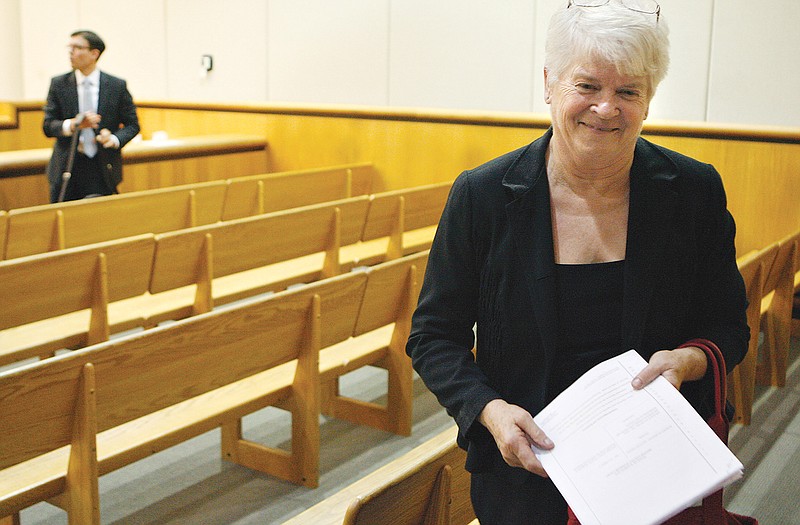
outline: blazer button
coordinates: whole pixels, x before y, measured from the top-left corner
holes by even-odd
[[[113,169],[112,164],[110,164],[110,163],[106,165],[106,169],[110,171]]]

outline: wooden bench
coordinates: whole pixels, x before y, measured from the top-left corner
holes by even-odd
[[[69,508],[70,524],[96,525],[100,523],[99,514],[96,445],[96,385],[93,365],[87,364],[64,368],[53,374],[42,373],[36,369],[23,369],[13,374],[0,374],[0,418],[3,422],[3,429],[0,433],[0,523],[19,524],[18,510],[52,496],[61,495],[62,503]],[[44,458],[58,458],[53,468],[42,467]],[[59,475],[53,475],[53,470],[57,470]]]
[[[148,326],[210,310],[214,307],[261,293],[281,290],[292,284],[310,282],[342,273],[339,250],[342,245],[357,242],[362,231],[369,197],[363,196],[335,202],[240,219],[157,235],[152,277],[149,289],[151,296],[145,298]]]
[[[796,273],[800,270],[800,231],[779,240],[775,258],[765,279],[762,293],[764,297],[761,302],[761,324],[765,337],[757,372],[760,383],[780,387],[785,386],[788,356],[791,339],[792,312]]]
[[[175,187],[76,201],[11,210],[8,217],[8,230],[4,259],[8,259],[147,233],[158,233],[217,222],[220,217],[226,189],[225,180],[196,184],[186,187]]]
[[[413,369],[404,349],[410,333],[411,317],[417,303],[419,292],[419,282],[424,274],[427,263],[428,250],[368,268],[368,282],[351,339],[325,349],[320,355],[320,377],[322,384],[322,411],[327,415],[401,435],[410,435],[412,427],[413,385]],[[386,369],[388,374],[386,403],[381,404],[350,398],[341,394],[338,383],[339,377],[365,366],[372,366]]]
[[[363,196],[335,202],[255,217],[228,221],[155,236],[155,251],[127,250],[128,257],[122,266],[115,264],[110,274],[115,287],[122,287],[127,279],[134,280],[124,295],[115,293],[111,300],[111,319],[104,321],[104,330],[86,332],[88,313],[73,313],[86,307],[94,286],[88,277],[75,277],[80,270],[87,275],[96,275],[94,256],[81,255],[109,249],[107,244],[77,248],[62,257],[56,251],[43,260],[62,269],[36,277],[37,269],[46,268],[33,261],[15,265],[19,258],[3,262],[1,268],[18,272],[20,276],[6,281],[15,285],[8,297],[25,291],[25,296],[35,314],[6,328],[15,327],[13,332],[0,334],[0,348],[8,357],[0,358],[0,364],[38,355],[45,356],[60,348],[90,344],[106,338],[91,335],[114,333],[138,327],[152,327],[163,321],[177,319],[212,310],[215,305],[221,305],[261,293],[281,290],[292,284],[310,282],[346,271],[356,264],[356,259],[345,260],[343,256],[349,246],[359,246],[370,198]],[[46,306],[59,298],[53,290],[61,290],[63,282],[68,282],[76,301],[69,311]],[[26,279],[38,280],[41,286],[25,289],[18,285]],[[17,329],[18,324],[27,324],[36,321],[45,323]],[[388,257],[375,255],[369,262],[373,264]],[[45,321],[49,317],[71,314],[68,318]],[[58,280],[63,275],[71,275],[68,281]],[[435,211],[428,220],[434,221],[438,215]],[[146,290],[142,290],[142,281],[147,282]]]
[[[107,340],[111,334],[144,325],[144,312],[124,300],[141,296],[148,290],[155,246],[154,236],[149,234],[76,248],[0,262],[0,295],[3,299],[0,321],[0,366],[32,357],[47,357],[58,349],[97,343]]]
[[[405,525],[430,524],[469,525],[475,518],[470,499],[469,475],[464,468],[466,453],[457,446],[455,441],[457,429],[453,426],[338,492],[287,521],[283,525],[323,525],[360,524]]]
[[[228,179],[227,190],[221,220],[228,220],[343,199],[355,196],[368,195],[373,191],[375,172],[371,162],[345,165],[240,177]]]
[[[94,368],[97,381],[94,389],[96,420],[85,423],[88,428],[94,422],[97,430],[97,475],[104,474],[217,427],[235,428],[240,418],[261,408],[277,405],[292,412],[292,452],[246,441],[226,431],[222,457],[308,487],[317,485],[319,462],[319,351],[322,345],[337,340],[336,334],[351,333],[366,283],[366,275],[353,273],[226,310],[217,311],[43,361],[0,375],[0,409],[7,432],[0,433],[0,455],[4,469],[0,477],[0,517],[47,499],[73,512],[64,495],[71,491],[67,481],[69,446],[45,454],[55,446],[70,444],[68,432],[52,445],[35,431],[49,422],[51,385],[67,385],[74,390],[75,378],[88,365]],[[87,448],[93,435],[89,432],[76,440],[80,450]],[[69,397],[57,404],[66,412],[72,412]],[[83,473],[90,458],[70,466]],[[99,506],[96,496],[81,502],[93,508]],[[15,450],[21,447],[30,452],[23,456]],[[70,523],[87,523],[71,517]]]
[[[344,259],[364,264],[372,264],[429,248],[431,244],[451,186],[450,182],[441,183],[379,193],[371,195],[370,206],[360,244],[344,249]]]
[[[0,374],[0,416],[13,433],[0,433],[0,516],[10,515],[41,500],[49,500],[72,512],[68,499],[67,470],[70,440],[64,437],[48,446],[38,444],[44,437],[31,437],[38,416],[39,425],[51,418],[40,400],[51,383],[73,387],[80,372],[88,367],[96,374],[95,401],[97,419],[86,426],[96,425],[97,458],[87,457],[76,468],[83,473],[86,462],[97,462],[90,484],[96,487],[97,477],[217,427],[222,427],[222,456],[227,459],[298,484],[313,487],[318,483],[319,455],[320,372],[327,361],[326,375],[352,369],[351,359],[363,364],[398,358],[410,323],[412,299],[416,293],[416,264],[424,264],[424,257],[416,256],[340,276],[114,340]],[[241,434],[241,417],[270,405],[292,411],[291,452],[248,441]],[[390,371],[389,387],[402,391],[387,397],[411,403],[410,387],[399,388]],[[374,410],[366,407],[363,418],[366,422],[374,419]],[[63,395],[62,412],[69,412],[70,398]],[[34,414],[24,413],[28,403],[38,407]],[[25,456],[16,451],[20,447],[33,450]],[[407,363],[403,367],[411,378],[409,359],[403,355]],[[80,440],[79,450],[94,448]],[[91,508],[98,507],[97,497],[92,497]],[[23,391],[26,404],[17,403]],[[6,436],[18,445],[5,444]],[[90,431],[82,439],[95,439]]]
[[[748,304],[747,311],[747,321],[750,328],[750,338],[746,357],[731,371],[728,389],[728,396],[737,411],[733,422],[749,425],[751,417],[755,386],[759,349],[759,340],[762,299],[765,279],[775,259],[779,245],[775,243],[761,250],[751,252],[742,257],[737,261],[738,267],[744,281]]]
[[[0,253],[6,259],[72,247],[144,233],[160,233],[238,218],[369,194],[373,184],[374,170],[371,164],[361,163],[342,166],[258,175],[134,192],[104,197],[37,206],[12,210],[10,222],[11,232],[7,242],[4,229],[0,226]]]

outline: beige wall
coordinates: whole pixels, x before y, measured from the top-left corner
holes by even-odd
[[[82,0],[0,0],[0,42],[4,81],[0,79],[0,100],[39,100],[45,97],[50,77],[68,69],[65,45],[69,32],[80,27],[95,28],[109,43],[100,66],[127,78],[135,98],[143,100],[328,103],[546,113],[541,80],[543,36],[550,14],[566,0],[395,0],[139,0],[129,3]],[[650,117],[657,119],[793,126],[800,124],[800,96],[794,88],[800,81],[795,52],[800,46],[800,33],[795,26],[800,17],[800,3],[795,0],[660,0],[672,34],[672,68],[653,103]],[[200,76],[200,59],[203,54],[214,55],[214,69],[207,77]]]

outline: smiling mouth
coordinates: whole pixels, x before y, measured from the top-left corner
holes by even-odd
[[[603,132],[615,132],[620,130],[620,128],[618,127],[609,127],[597,126],[589,124],[585,122],[581,122],[581,124],[585,126],[594,131]]]

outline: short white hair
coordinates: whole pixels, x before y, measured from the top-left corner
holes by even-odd
[[[649,97],[653,96],[657,87],[666,75],[669,64],[669,31],[664,17],[633,11],[616,0],[611,0],[608,4],[598,7],[582,7],[573,5],[559,10],[552,16],[547,34],[545,48],[545,67],[548,73],[548,85],[562,77],[570,68],[590,59],[598,59],[615,65],[619,73],[630,76],[648,77]]]

